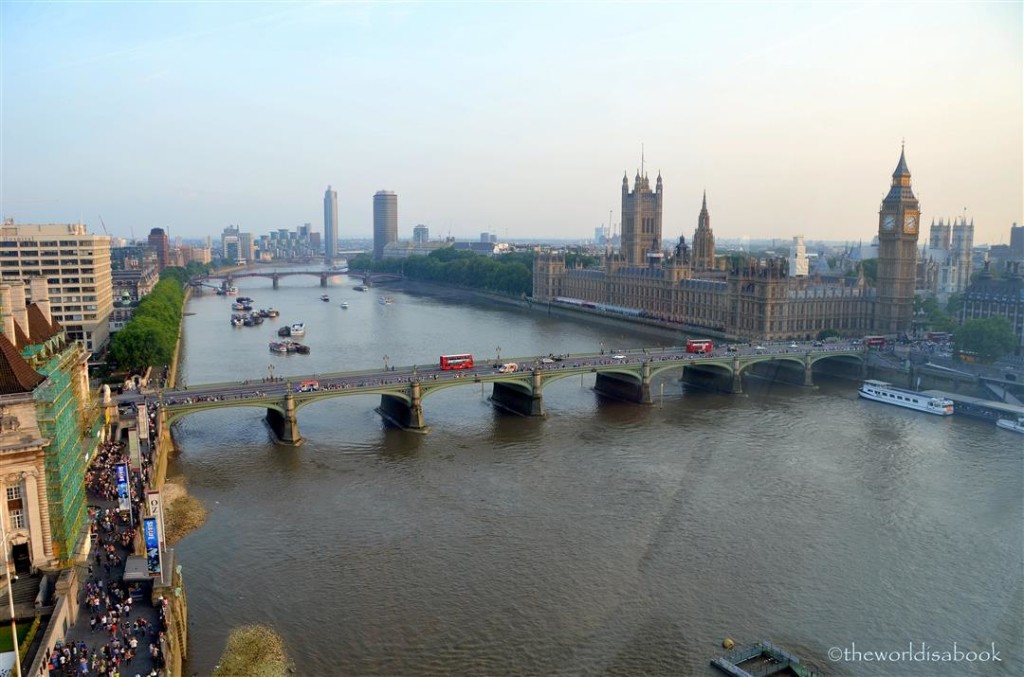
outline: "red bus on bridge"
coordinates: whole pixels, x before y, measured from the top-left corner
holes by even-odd
[[[714,348],[713,342],[711,340],[701,339],[688,339],[686,347],[686,351],[689,353],[708,353],[713,352]]]
[[[474,360],[472,354],[453,354],[451,355],[444,355],[440,356],[439,365],[442,370],[471,369],[474,367]]]
[[[880,349],[884,348],[886,344],[886,340],[884,336],[864,336],[864,345],[869,348],[873,348]]]

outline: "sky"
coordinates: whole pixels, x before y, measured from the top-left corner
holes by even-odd
[[[341,239],[372,236],[372,194],[381,189],[398,193],[399,238],[410,238],[415,224],[427,224],[432,237],[476,238],[486,230],[502,239],[593,238],[594,228],[620,223],[622,177],[644,168],[652,182],[660,170],[665,185],[663,235],[692,238],[705,189],[715,238],[806,238],[812,240],[867,241],[877,232],[879,203],[887,193],[903,142],[924,224],[965,215],[975,223],[975,244],[1008,243],[1011,223],[1024,223],[1023,2],[757,3],[476,3],[0,2],[0,212],[17,223],[85,222],[92,232],[142,237],[154,226],[185,238],[216,236],[231,223],[257,235],[308,222],[323,232],[323,193],[329,184],[338,192]]]

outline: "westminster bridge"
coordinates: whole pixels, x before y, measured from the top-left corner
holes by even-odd
[[[742,375],[749,374],[812,387],[814,373],[818,370],[854,378],[864,378],[868,356],[864,348],[850,344],[820,346],[794,345],[773,347],[740,347],[731,352],[720,350],[708,355],[690,354],[680,347],[637,349],[617,354],[579,354],[547,357],[503,358],[502,364],[515,363],[520,367],[513,373],[501,373],[498,361],[478,362],[472,369],[444,370],[435,365],[417,365],[379,369],[250,380],[238,382],[195,385],[159,391],[161,425],[169,425],[177,419],[196,412],[233,407],[265,407],[267,422],[280,444],[301,445],[297,414],[302,407],[330,398],[360,395],[380,395],[380,404],[375,410],[390,423],[407,431],[427,432],[422,402],[428,395],[449,388],[488,383],[492,386],[490,401],[497,407],[522,416],[544,416],[543,388],[552,381],[588,374],[596,374],[594,389],[601,396],[641,404],[652,404],[651,382],[655,377],[666,372],[680,372],[683,384],[738,394],[742,393]],[[127,393],[118,399],[123,403],[152,399],[154,394]]]

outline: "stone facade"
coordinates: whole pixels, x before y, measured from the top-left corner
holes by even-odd
[[[607,255],[601,267],[567,269],[562,252],[541,252],[535,257],[533,298],[543,301],[593,304],[612,312],[682,325],[690,330],[740,340],[779,340],[812,338],[828,328],[850,336],[872,333],[900,333],[909,330],[913,305],[919,206],[910,189],[910,175],[902,152],[889,195],[883,203],[879,218],[879,291],[868,287],[863,279],[791,275],[788,259],[748,259],[725,266],[716,261],[707,205],[703,200],[691,251],[682,235],[673,252],[660,252],[655,256],[647,242],[661,243],[661,209],[664,185],[659,174],[655,192],[638,172],[632,193],[623,177],[622,248],[618,255]]]

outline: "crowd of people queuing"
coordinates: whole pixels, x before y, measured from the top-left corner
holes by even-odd
[[[51,652],[47,662],[50,677],[155,677],[163,674],[164,660],[162,649],[166,627],[167,600],[161,596],[152,606],[148,599],[150,583],[129,583],[123,580],[125,559],[132,553],[151,467],[150,454],[141,454],[139,469],[130,469],[131,511],[119,511],[115,466],[129,461],[126,446],[118,441],[102,443],[87,472],[86,487],[89,498],[93,548],[87,564],[83,565],[83,584],[80,600],[82,611],[75,626]]]

